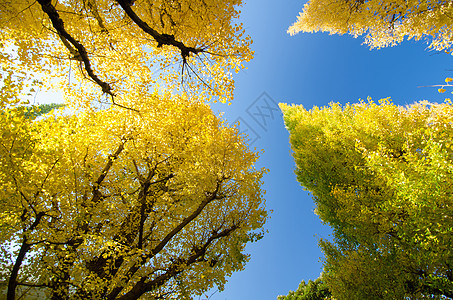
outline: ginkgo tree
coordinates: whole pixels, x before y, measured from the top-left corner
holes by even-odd
[[[383,98],[378,105],[373,102],[342,105],[333,103],[329,107],[306,109],[301,106],[281,105],[297,167],[297,178],[303,187],[312,193],[316,204],[316,212],[322,220],[331,226],[335,232],[333,241],[321,240],[320,244],[325,254],[323,278],[334,299],[418,299],[423,298],[438,299],[453,298],[453,179],[453,107],[450,103],[440,104],[420,103],[404,107],[395,105]]]
[[[325,282],[323,280],[321,275],[319,278],[314,281],[311,280],[307,283],[304,281],[301,282],[298,287],[296,291],[291,291],[285,296],[281,295],[277,297],[277,300],[328,300],[332,299],[331,294]]]
[[[372,48],[378,48],[395,45],[401,42],[406,38],[419,40],[423,38],[431,38],[430,47],[439,50],[450,51],[453,44],[453,33],[451,29],[453,25],[453,4],[447,0],[436,1],[426,0],[419,1],[389,0],[310,0],[304,7],[297,20],[288,30],[291,35],[300,32],[312,32],[321,31],[333,34],[341,34],[348,33],[355,36],[366,35],[365,42]]]
[[[45,295],[51,299],[189,299],[214,287],[222,289],[228,275],[243,268],[249,256],[243,252],[245,245],[262,237],[262,227],[267,217],[261,186],[263,171],[253,168],[259,155],[248,149],[237,129],[228,127],[214,115],[206,101],[231,101],[234,87],[232,73],[244,68],[243,64],[252,58],[251,41],[237,20],[241,1],[200,0],[192,1],[75,0],[63,1],[39,0],[21,0],[0,2],[0,130],[2,138],[0,144],[0,281],[7,283],[7,300]],[[37,117],[41,113],[23,105],[41,87],[63,91],[68,109]]]
[[[372,48],[379,48],[396,45],[402,42],[405,38],[419,40],[424,39],[428,40],[429,48],[453,54],[453,30],[453,3],[447,0],[437,1],[424,0],[420,1],[386,0],[310,0],[304,6],[295,23],[287,31],[292,35],[302,32],[315,32],[320,31],[332,34],[343,34],[348,33],[356,37],[365,35],[365,43]],[[438,87],[439,93],[444,93],[446,88],[451,89],[452,77],[447,77],[444,84],[437,84],[430,87]]]
[[[145,295],[147,299],[189,299],[213,287],[222,289],[228,275],[243,268],[249,255],[242,253],[246,244],[261,238],[263,225],[267,217],[260,181],[265,170],[257,170],[253,167],[258,155],[248,149],[237,129],[226,127],[207,105],[194,98],[155,93],[147,98],[139,98],[135,106],[141,113],[116,106],[101,110],[85,110],[76,114],[55,111],[38,119],[32,117],[23,106],[6,109],[0,114],[1,129],[0,156],[0,246],[2,250],[0,257],[1,280],[8,282],[7,299],[45,293],[50,299],[137,299]]]
[[[74,100],[90,106],[94,100],[121,106],[131,85],[144,84],[145,77],[148,90],[153,90],[158,83],[170,90],[192,94],[206,100],[228,101],[232,99],[234,83],[232,73],[244,68],[243,63],[252,59],[251,40],[245,33],[237,19],[239,15],[240,0],[221,1],[217,0],[150,1],[112,0],[74,0],[62,1],[40,0],[20,0],[16,1],[3,1],[0,5],[0,62],[2,83],[10,87],[29,84],[34,80],[39,81],[46,88],[53,88],[66,92]],[[17,103],[18,99],[7,98],[11,101]]]

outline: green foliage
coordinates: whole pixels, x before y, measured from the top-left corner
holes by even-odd
[[[25,116],[28,117],[35,118],[46,114],[52,111],[52,110],[64,107],[66,106],[64,104],[50,103],[52,104],[47,104],[35,105],[26,107]]]
[[[310,280],[307,285],[303,280],[299,285],[297,291],[291,291],[285,296],[278,296],[278,300],[322,300],[331,299],[331,294],[324,280],[320,277],[314,281]]]
[[[378,104],[372,102],[341,106],[337,103],[323,108],[314,107],[310,112],[299,106],[281,105],[288,130],[297,167],[296,173],[300,184],[313,194],[317,206],[316,211],[322,220],[333,227],[335,238],[334,242],[320,241],[325,255],[325,279],[335,299],[392,299],[453,296],[453,253],[451,249],[453,242],[453,107],[449,104],[437,104],[421,103],[406,107],[398,107],[385,98]]]

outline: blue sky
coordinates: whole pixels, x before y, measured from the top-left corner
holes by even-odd
[[[247,247],[247,252],[251,254],[251,259],[244,271],[233,274],[222,292],[217,292],[211,296],[211,300],[272,299],[296,289],[301,280],[317,279],[322,269],[322,253],[317,245],[318,238],[329,238],[330,228],[322,224],[313,211],[315,206],[308,192],[303,191],[294,175],[295,166],[290,153],[289,136],[284,126],[281,113],[271,109],[278,102],[301,104],[308,109],[315,105],[323,106],[333,101],[343,103],[356,102],[369,96],[376,100],[390,96],[396,104],[405,105],[422,100],[442,102],[447,94],[438,94],[437,88],[424,86],[443,83],[445,78],[453,75],[452,56],[428,50],[426,42],[407,41],[400,46],[370,51],[361,38],[356,39],[348,35],[329,35],[325,33],[289,35],[285,31],[295,20],[305,1],[288,0],[284,1],[252,0],[245,3],[242,10],[242,19],[248,34],[252,36],[255,59],[247,65],[248,69],[236,75],[235,99],[232,105],[215,105],[213,109],[224,111],[224,117],[231,123],[239,119],[243,121],[242,127],[251,133],[252,147],[265,150],[258,164],[271,170],[264,179],[268,209],[272,209],[271,218],[266,225],[269,232],[262,240]],[[265,115],[265,122],[258,109]]]
[[[437,88],[423,86],[443,83],[446,76],[452,77],[452,57],[446,54],[429,51],[425,42],[408,41],[397,47],[370,51],[361,38],[355,39],[351,36],[329,35],[325,33],[289,35],[285,31],[295,20],[305,1],[287,0],[283,1],[257,0],[245,1],[241,19],[247,32],[254,40],[255,59],[247,65],[248,69],[235,75],[236,84],[235,99],[231,106],[219,104],[213,106],[214,110],[225,112],[224,116],[231,124],[240,118],[244,131],[248,129],[253,147],[264,150],[258,164],[271,170],[264,178],[268,210],[274,210],[266,226],[268,232],[262,240],[247,247],[247,252],[251,254],[251,259],[244,271],[233,274],[229,279],[223,292],[210,291],[210,300],[272,299],[296,289],[301,280],[317,279],[322,269],[321,254],[317,244],[319,238],[329,238],[330,228],[323,225],[313,211],[315,206],[309,194],[302,190],[294,175],[295,166],[291,154],[288,137],[280,112],[275,109],[278,102],[301,104],[308,109],[315,105],[323,106],[332,101],[341,103],[356,102],[369,96],[376,100],[390,96],[395,103],[404,105],[423,100],[442,102],[446,96],[437,92]]]

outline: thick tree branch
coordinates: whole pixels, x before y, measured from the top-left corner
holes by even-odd
[[[186,62],[186,58],[190,56],[192,52],[195,56],[199,53],[204,52],[204,49],[186,46],[185,44],[179,41],[176,41],[174,36],[167,34],[161,34],[152,28],[144,21],[133,11],[131,7],[133,2],[126,0],[116,0],[117,3],[122,7],[126,14],[130,17],[132,21],[136,24],[145,32],[152,36],[158,43],[157,47],[161,47],[163,45],[170,45],[175,47],[179,49],[184,62]]]
[[[126,245],[131,246],[136,238],[138,232],[138,239],[137,248],[141,249],[145,238],[143,237],[144,223],[152,208],[154,201],[147,201],[147,196],[149,196],[149,189],[157,184],[161,184],[165,185],[168,180],[174,177],[173,173],[152,182],[156,169],[154,168],[150,170],[148,175],[141,184],[138,200],[139,205],[135,206],[122,223],[118,234],[113,237],[113,241]],[[122,255],[114,258],[108,251],[104,251],[101,255],[86,264],[89,270],[97,274],[100,278],[107,279],[114,277],[123,263],[126,255]],[[165,189],[158,186],[156,193]]]
[[[108,156],[108,160],[101,173],[93,184],[92,191],[92,198],[90,203],[82,203],[82,206],[86,207],[95,205],[100,202],[104,198],[100,190],[101,185],[113,165],[113,163],[118,157],[124,149],[125,140],[122,140],[116,151]],[[80,231],[84,234],[88,233],[90,230],[89,223],[88,221],[84,221],[79,227],[75,236],[72,240],[70,246],[70,251],[75,252],[78,247],[83,243],[84,239],[81,234],[77,233]],[[62,282],[66,281],[69,274],[65,271],[68,266],[72,265],[73,261],[73,257],[68,259],[64,258],[59,261],[60,265],[58,267],[63,270],[62,274],[55,278],[54,283],[55,284],[63,286]],[[63,293],[66,291],[59,291],[57,289],[55,294],[54,292],[54,298],[63,297],[59,292]],[[89,220],[91,219],[92,211],[90,210],[85,217],[85,220]]]
[[[151,291],[152,291],[166,283],[170,279],[176,275],[182,272],[181,265],[188,266],[198,262],[203,261],[205,255],[208,247],[215,240],[229,235],[239,227],[236,225],[232,225],[232,226],[218,233],[213,232],[213,233],[205,243],[200,247],[196,249],[194,253],[185,259],[180,259],[176,261],[169,267],[167,272],[158,276],[154,279],[150,281],[146,282],[149,278],[146,276],[142,277],[130,291],[117,299],[128,300],[137,299],[145,293]]]
[[[24,259],[31,246],[27,243],[27,239],[26,236],[24,236],[22,244],[14,265],[10,275],[8,283],[7,300],[14,300],[16,299],[15,295],[15,291],[18,284],[17,281],[19,270]]]
[[[85,69],[92,80],[101,87],[103,92],[112,96],[112,100],[114,95],[112,91],[111,87],[108,83],[103,81],[96,75],[92,69],[90,61],[86,50],[84,46],[78,41],[69,34],[65,29],[63,20],[60,17],[55,7],[52,5],[51,0],[37,0],[40,4],[43,10],[49,17],[51,21],[53,26],[57,31],[61,38],[66,39],[76,49],[81,60],[83,61]]]
[[[15,291],[18,284],[17,280],[20,267],[23,262],[28,251],[30,250],[31,246],[28,242],[27,234],[24,234],[23,239],[19,253],[17,257],[9,278],[7,296],[6,300],[15,300]],[[33,231],[39,224],[42,218],[46,214],[43,212],[38,213],[34,222],[28,229],[29,232]]]
[[[212,193],[207,193],[205,200],[201,202],[197,209],[188,216],[177,226],[173,230],[167,234],[164,238],[155,248],[151,250],[151,255],[153,256],[160,252],[172,238],[184,228],[188,224],[199,215],[206,206],[211,202],[217,198],[217,194],[219,190],[221,185],[221,181],[219,181],[215,189]]]
[[[121,152],[124,150],[124,142],[122,142],[114,153],[108,156],[108,160],[107,163],[99,176],[93,185],[92,190],[92,202],[95,203],[99,202],[101,200],[102,196],[101,192],[99,190],[101,184],[107,175],[109,171],[113,164],[114,160],[116,160]]]
[[[102,80],[94,73],[86,48],[77,40],[68,33],[65,28],[64,23],[54,5],[52,5],[51,0],[36,0],[41,6],[43,11],[47,14],[51,21],[53,26],[56,30],[59,37],[65,46],[71,52],[72,58],[83,63],[85,69],[88,75],[96,84],[100,86],[103,92],[111,96],[112,104],[120,107],[138,112],[136,109],[130,108],[115,102],[115,96],[109,83]],[[205,49],[186,46],[183,42],[175,40],[175,36],[167,34],[160,33],[153,29],[134,12],[131,7],[134,1],[126,0],[115,0],[120,5],[131,20],[145,32],[153,37],[158,44],[157,47],[164,45],[168,45],[173,46],[179,49],[183,60],[183,67],[187,62],[187,58],[192,54],[197,55],[198,53],[205,52]],[[96,8],[91,1],[88,1],[89,8],[95,17],[103,31],[107,31],[102,20],[99,15]]]
[[[84,46],[78,41],[69,34],[65,29],[63,20],[60,17],[55,7],[52,5],[51,0],[37,0],[41,5],[42,9],[49,17],[51,21],[53,26],[57,31],[57,33],[63,43],[67,48],[73,56],[72,60],[73,59],[83,62],[85,69],[89,76],[95,83],[101,87],[103,93],[110,95],[111,97],[112,104],[122,108],[132,110],[138,112],[138,110],[131,108],[125,106],[115,102],[115,96],[109,83],[101,80],[94,72],[91,66],[91,63],[86,50]]]
[[[170,240],[186,226],[199,215],[206,206],[211,202],[216,199],[218,199],[217,194],[220,189],[222,181],[219,181],[216,186],[214,191],[206,194],[206,198],[199,205],[195,211],[185,218],[171,231],[163,238],[161,242],[146,255],[143,255],[139,260],[139,261],[129,268],[125,275],[126,280],[129,280],[141,267],[147,260],[153,257],[159,253],[167,244]],[[107,297],[107,299],[115,299],[117,295],[121,292],[123,288],[122,286],[117,286]]]
[[[140,249],[144,248],[143,247],[143,236],[144,224],[148,215],[148,210],[149,206],[147,202],[147,198],[148,190],[151,184],[149,181],[148,181],[143,184],[143,188],[139,195],[140,211],[140,220],[138,232],[138,242],[137,247]]]

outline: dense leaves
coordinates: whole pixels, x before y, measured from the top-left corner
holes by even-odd
[[[331,299],[331,294],[325,282],[324,282],[321,277],[314,281],[310,280],[306,284],[304,280],[300,283],[296,291],[291,291],[285,296],[278,296],[277,300],[326,300]]]
[[[28,292],[48,293],[53,299],[136,299],[145,294],[150,298],[182,298],[201,293],[214,286],[222,289],[226,277],[234,271],[241,270],[249,257],[243,253],[245,243],[261,238],[261,228],[266,218],[260,185],[263,172],[252,168],[258,156],[248,149],[235,129],[224,127],[208,106],[197,101],[190,101],[183,97],[154,94],[151,98],[139,99],[140,114],[114,106],[106,110],[80,112],[76,115],[59,112],[33,120],[25,114],[25,107],[6,110],[1,114],[0,173],[1,205],[0,234],[2,280],[9,281],[9,293],[13,293],[17,286],[33,287]]]
[[[445,0],[439,1],[424,0],[420,1],[386,0],[310,0],[304,7],[297,20],[289,29],[289,33],[294,34],[301,32],[326,31],[332,34],[340,34],[349,33],[355,36],[366,34],[366,43],[373,48],[377,48],[395,45],[403,41],[405,37],[418,40],[425,37],[431,38],[430,47],[440,50],[447,49],[449,52],[453,42],[453,34],[451,30],[453,26],[453,2]]]
[[[19,0],[0,3],[0,184],[0,282],[7,282],[7,299],[47,296],[52,299],[137,299],[143,296],[151,299],[190,298],[214,287],[221,289],[231,272],[243,269],[248,257],[243,251],[246,244],[260,239],[266,217],[261,180],[264,171],[253,168],[258,155],[249,150],[236,129],[227,127],[212,112],[206,102],[212,100],[228,101],[232,99],[234,84],[232,72],[237,72],[252,56],[251,41],[237,21],[241,1],[180,1],[76,0],[62,1],[40,0]],[[37,89],[57,88],[65,97],[65,110],[49,111],[61,105],[23,107]]]
[[[453,109],[451,104],[434,104],[422,103],[400,108],[384,98],[379,105],[372,102],[341,106],[337,104],[322,108],[315,107],[308,111],[301,106],[281,105],[288,130],[297,167],[297,177],[302,186],[312,193],[317,205],[316,211],[322,220],[333,227],[335,238],[334,242],[320,241],[326,257],[324,278],[335,299],[393,299],[431,297],[439,299],[443,296],[453,297],[453,253],[451,247],[453,243]]]
[[[244,67],[242,63],[251,59],[252,53],[249,48],[251,41],[238,22],[240,0],[223,1],[215,0],[165,1],[87,0],[52,1],[48,0],[21,0],[17,1],[3,1],[0,5],[0,77],[8,90],[0,90],[1,104],[18,100],[2,97],[17,86],[29,84],[33,80],[41,81],[46,88],[52,87],[63,91],[75,101],[89,104],[93,101],[122,105],[129,89],[137,85],[144,86],[144,91],[154,90],[162,84],[174,91],[182,91],[202,97],[203,101],[211,99],[225,101],[232,99],[234,82],[231,73]]]

